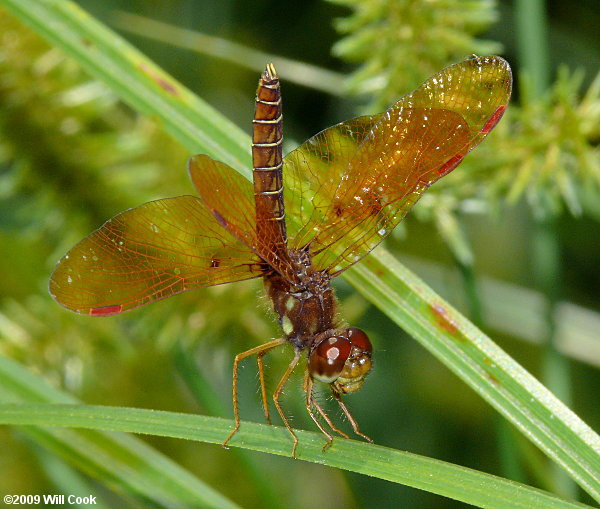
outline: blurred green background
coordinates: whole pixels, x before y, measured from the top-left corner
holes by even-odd
[[[596,0],[573,3],[550,1],[536,20],[519,2],[323,1],[288,2],[223,0],[218,2],[194,0],[150,1],[86,0],[77,3],[114,29],[239,126],[250,133],[257,76],[268,60],[275,59],[282,80],[287,151],[323,128],[366,111],[379,111],[437,70],[472,53],[499,53],[512,64],[516,80],[510,111],[488,140],[425,197],[386,245],[403,262],[486,331],[496,342],[549,387],[595,430],[600,422],[600,193],[598,72],[600,61],[600,10]],[[194,193],[184,166],[190,154],[166,136],[152,120],[139,117],[69,60],[0,10],[0,275],[0,354],[17,360],[87,403],[139,407],[231,417],[231,363],[236,353],[280,335],[258,281],[191,292],[118,317],[99,319],[76,316],[59,307],[47,293],[47,280],[57,260],[76,242],[118,212],[156,198]],[[548,461],[442,365],[341,280],[336,282],[345,320],[368,331],[375,347],[375,369],[361,392],[346,399],[362,430],[380,444],[448,461],[590,501],[556,473]],[[144,439],[244,507],[451,508],[462,504],[413,489],[284,458],[255,454],[251,473],[234,453],[215,446],[152,437]],[[57,493],[52,462],[39,446],[17,431],[0,428],[0,493]],[[249,361],[241,376],[242,419],[262,422],[255,365]],[[303,407],[300,378],[285,393],[285,405],[296,427],[314,429]],[[268,355],[268,381],[273,388],[290,357],[289,350]],[[548,56],[526,39],[535,25],[546,29]],[[143,506],[143,501],[125,501],[97,486],[109,506]],[[227,40],[199,39],[177,28]],[[542,73],[529,57],[541,54]]]

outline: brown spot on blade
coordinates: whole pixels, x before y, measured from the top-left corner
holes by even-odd
[[[449,311],[442,305],[438,303],[435,303],[429,306],[433,314],[436,319],[436,323],[440,328],[449,333],[453,335],[456,335],[458,331],[458,325],[450,315]]]

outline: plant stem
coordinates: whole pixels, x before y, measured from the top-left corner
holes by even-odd
[[[532,268],[536,284],[545,296],[547,302],[545,312],[547,325],[543,340],[545,346],[543,379],[552,392],[568,405],[571,400],[571,388],[569,362],[556,349],[556,307],[561,291],[561,279],[560,249],[556,229],[556,220],[548,210],[534,215],[533,247],[532,247],[534,264]],[[533,97],[541,97],[548,88],[550,80],[550,68],[549,64],[546,8],[544,0],[516,0],[516,21],[519,56],[522,72],[527,78],[530,84]],[[559,493],[569,497],[575,497],[576,487],[562,471],[555,469],[554,484]]]
[[[502,474],[509,478],[521,482],[525,480],[518,448],[514,443],[511,426],[502,416],[494,413],[494,425],[497,441],[498,453]],[[469,317],[476,326],[485,330],[485,322],[482,303],[477,284],[477,278],[472,257],[467,258],[455,256],[455,262],[460,272],[467,303]],[[464,223],[461,220],[460,225],[464,241],[470,246],[470,241],[464,227]]]

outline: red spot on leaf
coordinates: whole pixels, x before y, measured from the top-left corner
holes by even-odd
[[[178,95],[178,92],[174,85],[169,82],[163,78],[161,77],[155,77],[156,81],[164,90],[173,95]]]
[[[485,364],[491,368],[486,368],[486,374],[491,381],[496,385],[500,385],[500,381],[497,377],[490,373],[489,369],[493,369],[495,365],[495,363],[489,357],[485,357],[483,360],[484,364]]]
[[[458,331],[458,325],[450,315],[447,309],[443,305],[436,303],[429,306],[434,315],[436,319],[436,323],[440,328],[449,333],[455,335]]]
[[[164,90],[168,93],[172,95],[178,95],[178,91],[175,85],[162,76],[155,72],[144,64],[140,64],[140,69],[146,74],[154,81]]]

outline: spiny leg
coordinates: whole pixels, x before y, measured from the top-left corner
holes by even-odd
[[[308,369],[305,371],[304,388],[306,395],[306,407],[309,414],[314,422],[328,439],[322,449],[324,451],[331,445],[334,437],[323,427],[314,414],[311,407],[312,404],[324,419],[330,428],[335,432],[346,438],[349,436],[337,428],[326,413],[314,398],[312,393],[313,385],[313,380]]]
[[[373,443],[373,440],[369,437],[361,432],[360,431],[357,423],[344,403],[341,398],[341,396],[336,390],[332,390],[334,396],[342,410],[348,419],[352,427],[355,434],[360,436],[369,442]]]
[[[268,351],[262,351],[257,354],[257,361],[261,391],[262,402],[265,415],[268,424],[272,424],[270,417],[265,382],[263,361],[262,358]]]
[[[232,395],[235,424],[234,428],[222,444],[225,448],[229,441],[238,430],[240,427],[239,406],[237,394],[238,374],[239,363],[246,358],[253,355],[263,355],[272,349],[285,343],[287,339],[283,338],[280,338],[256,347],[236,355],[233,366],[233,372]],[[264,384],[264,374],[261,378],[261,384]]]
[[[310,405],[314,404],[319,410],[322,416],[323,414],[320,409],[312,397],[312,390],[313,382],[307,369],[305,373],[304,384],[304,390],[306,394],[305,406],[310,416],[315,423],[322,432],[322,433],[326,435],[328,439],[323,448],[324,451],[332,442],[333,436],[329,433],[326,430],[318,420],[314,414]]]
[[[284,424],[292,436],[294,441],[292,452],[292,458],[296,459],[296,450],[298,443],[298,439],[287,419],[279,402],[279,398],[286,383],[299,362],[301,354],[301,350],[296,350],[295,355],[281,379],[273,395],[273,401]]]

